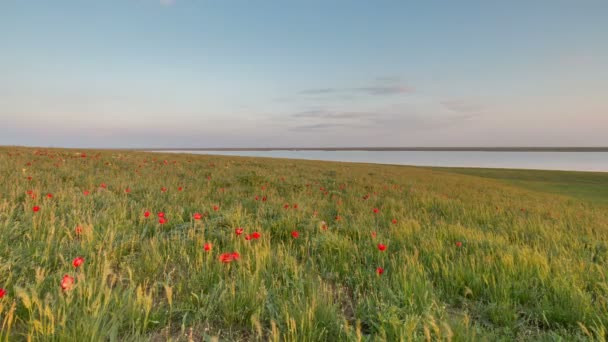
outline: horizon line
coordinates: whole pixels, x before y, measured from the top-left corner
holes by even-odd
[[[425,146],[372,146],[366,147],[362,146],[346,147],[156,147],[158,148],[148,147],[139,148],[119,147],[64,147],[46,146],[48,147],[34,146],[0,145],[2,147],[39,148],[66,149],[110,150],[151,151],[156,151],[160,152],[171,151],[426,151],[430,152],[434,151],[473,152],[566,152],[608,152],[608,146],[496,146],[492,147],[486,146],[465,146],[453,147],[437,146],[433,147]]]

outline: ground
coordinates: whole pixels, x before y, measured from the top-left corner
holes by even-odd
[[[0,286],[6,291],[0,299],[0,340],[212,340],[296,340],[300,341],[373,340],[603,340],[608,336],[608,175],[599,173],[432,168],[119,151],[70,150],[4,147],[0,149]]]

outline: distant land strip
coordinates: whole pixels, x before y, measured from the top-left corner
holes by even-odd
[[[242,147],[240,148],[127,148],[123,150],[154,151],[251,151],[468,151],[491,152],[608,152],[608,147],[282,147],[262,148]]]

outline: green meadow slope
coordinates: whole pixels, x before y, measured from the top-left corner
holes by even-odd
[[[0,288],[0,340],[115,341],[268,340],[280,341],[397,340],[605,340],[608,336],[608,175],[570,172],[428,168],[253,158],[104,151],[48,150],[0,147]]]

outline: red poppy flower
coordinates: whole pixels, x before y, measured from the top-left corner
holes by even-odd
[[[340,216],[336,216],[335,219],[337,221],[341,220],[341,217]]]
[[[379,213],[379,209],[377,208],[373,208],[373,212],[376,214]]]
[[[86,197],[87,196],[91,193],[89,191],[85,190],[84,189],[83,193]]]
[[[293,207],[292,205],[293,209],[298,209],[298,204],[296,203],[297,204],[293,204]]]
[[[32,195],[33,194],[33,190],[28,190],[25,192],[29,195]]]
[[[193,215],[193,219],[198,220],[200,220],[202,217],[203,216],[199,213],[194,213]]]
[[[101,183],[100,186],[101,188],[106,189],[107,187],[108,186],[104,183]]]
[[[163,218],[165,215],[165,213],[164,212],[160,212],[157,214],[159,218]]]
[[[210,251],[212,248],[212,244],[210,243],[205,243],[204,246],[204,250],[206,251]]]
[[[462,247],[462,242],[461,241],[457,241],[456,244],[457,247]]]
[[[376,272],[378,275],[382,275],[384,273],[384,269],[381,267],[377,267]]]
[[[146,217],[146,218],[150,216],[151,213],[149,211],[145,211],[144,213],[144,217]]]
[[[0,299],[4,297],[6,295],[7,291],[5,289],[1,288],[0,289]]]
[[[37,212],[41,209],[40,208],[39,206],[35,206],[31,209],[35,212]]]
[[[393,224],[397,224],[398,223],[397,219],[393,219],[392,222]]]
[[[327,230],[328,228],[327,224],[325,223],[327,222],[322,221],[321,223],[321,227],[323,230]]]
[[[255,232],[254,233],[253,232],[251,236],[253,239],[257,239],[256,240],[260,238],[261,234],[259,232]]]
[[[81,235],[83,230],[84,229],[80,226],[75,227],[75,231],[74,229],[76,235]]]
[[[183,189],[184,188],[180,186],[179,188],[178,186],[178,191],[182,191]]]
[[[215,205],[214,204],[213,209],[214,211],[218,211],[219,210],[219,206]]]
[[[28,180],[32,180],[32,177],[30,176],[27,177]]]
[[[126,188],[125,191],[125,193],[130,193],[131,191],[131,189],[130,188]]]
[[[376,232],[372,232],[371,235],[373,239],[375,239],[377,235],[377,233]]]
[[[267,196],[263,196],[262,199],[263,202],[266,202],[267,200]]]
[[[235,230],[235,234],[238,236],[242,234],[244,230],[243,228],[236,228]]]
[[[386,245],[380,243],[380,244],[377,245],[377,248],[381,251],[385,251],[386,249]]]
[[[257,201],[259,200],[259,196],[255,196],[254,198],[256,202]]]
[[[248,241],[252,239],[252,236],[250,235],[246,235],[245,238],[246,241]]]
[[[160,217],[158,221],[160,225],[161,224],[165,224],[167,221],[168,220],[163,217]]]
[[[84,262],[85,261],[83,257],[76,257],[73,261],[72,263],[75,268],[76,268],[82,265]]]
[[[292,230],[291,235],[293,238],[298,238],[299,236],[299,232],[295,231],[293,231]]]
[[[238,260],[240,257],[240,256],[237,251],[232,253],[224,253],[219,256],[219,260],[223,263],[230,263],[230,262]]]
[[[283,208],[286,209],[288,209],[290,205],[287,203],[288,204],[284,204]]]
[[[74,283],[74,278],[66,274],[65,274],[62,279],[61,283],[61,287],[63,291],[68,290],[70,290]]]
[[[166,192],[167,190],[167,188],[163,187],[161,187],[161,192]]]
[[[50,193],[49,193],[45,196],[48,198],[53,198],[53,195]]]

